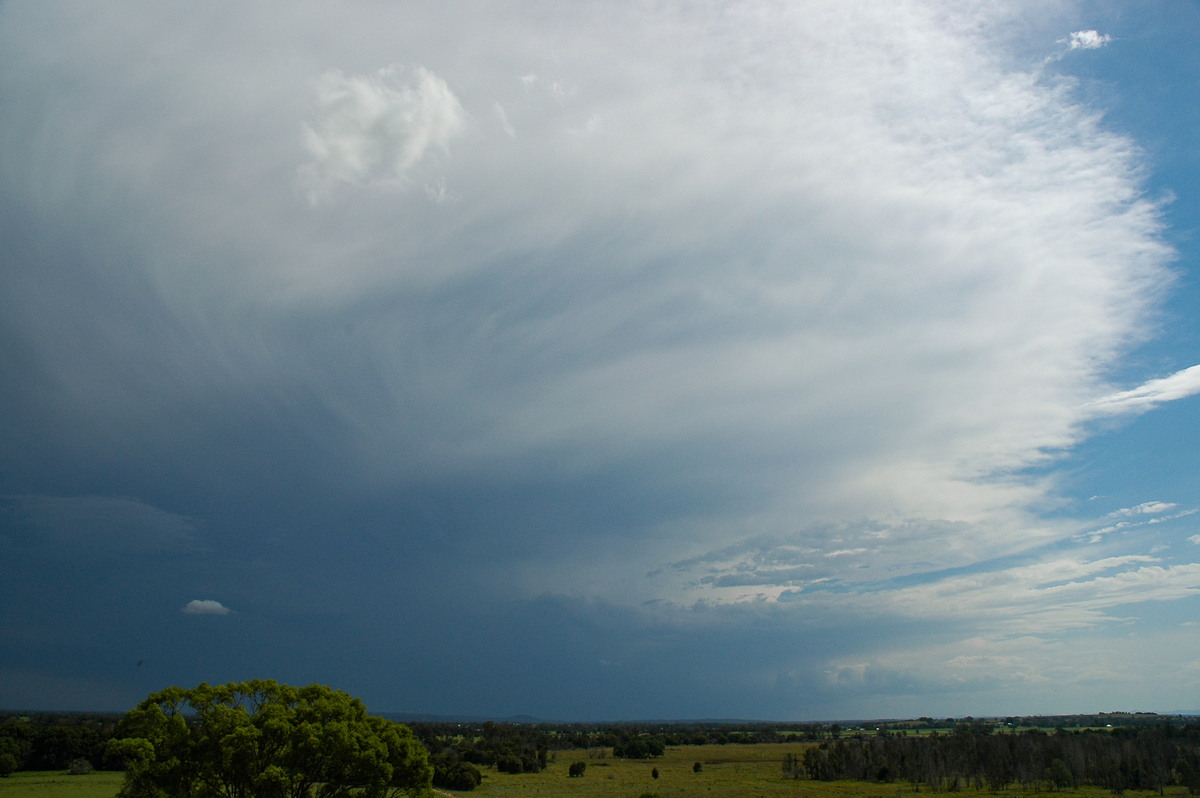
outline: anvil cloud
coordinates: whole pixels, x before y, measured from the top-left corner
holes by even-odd
[[[1144,635],[1173,647],[1134,695],[1144,702],[1187,702],[1194,679],[1164,693],[1154,674],[1200,659],[1177,625],[1200,585],[1188,517],[1196,496],[1143,494],[1126,505],[1163,520],[1153,540],[1112,524],[1120,510],[1086,504],[1071,483],[1079,448],[1199,390],[1190,353],[1146,365],[1136,353],[1160,334],[1180,263],[1142,145],[1089,104],[1069,71],[1076,60],[1107,58],[1125,39],[1096,30],[1075,3],[850,2],[603,4],[482,3],[466,14],[436,3],[164,4],[44,5],[12,0],[0,7],[0,357],[3,622],[0,704],[121,707],[163,684],[259,677],[322,682],[360,694],[377,710],[588,718],[728,715],[791,718],[1093,710],[1128,673],[1114,665]],[[1092,651],[1095,672],[1063,675],[1058,658],[1072,644]]]

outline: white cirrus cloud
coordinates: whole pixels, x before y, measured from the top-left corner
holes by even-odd
[[[1149,501],[1127,508],[1122,508],[1113,512],[1109,515],[1116,516],[1159,515],[1174,509],[1179,505],[1173,503],[1158,501]]]
[[[393,64],[370,75],[346,75],[337,69],[325,73],[313,84],[320,120],[303,126],[304,142],[312,161],[301,170],[301,181],[314,201],[338,183],[360,185],[400,183],[434,149],[444,149],[464,125],[465,115],[461,103],[443,79],[421,66],[409,71]]]
[[[1089,561],[1072,556],[992,571],[980,571],[943,577],[912,586],[888,586],[872,592],[847,593],[843,591],[820,589],[783,596],[783,600],[807,611],[844,612],[869,611],[899,618],[937,620],[948,623],[968,621],[977,635],[996,637],[1012,634],[1047,635],[1112,624],[1125,618],[1114,611],[1147,602],[1175,601],[1200,594],[1200,563],[1161,565],[1155,558],[1143,555],[1129,555]]]
[[[233,612],[218,601],[209,599],[207,600],[191,600],[182,608],[182,612],[186,614],[201,615],[226,615]]]
[[[1200,392],[1200,365],[1195,365],[1165,377],[1151,380],[1136,388],[1109,394],[1090,403],[1087,408],[1092,415],[1103,416],[1145,412],[1162,403],[1189,397]]]
[[[1116,532],[1126,532],[1142,527],[1164,523],[1192,515],[1200,511],[1196,509],[1177,510],[1179,504],[1159,501],[1149,501],[1130,507],[1118,509],[1106,515],[1108,519],[1119,518],[1134,520],[1121,520],[1102,527],[1075,535],[1073,539],[1077,541],[1085,540],[1090,543],[1098,543],[1107,535]]]

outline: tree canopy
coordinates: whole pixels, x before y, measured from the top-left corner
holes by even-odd
[[[296,688],[265,679],[215,686],[203,684],[191,689],[170,687],[147,697],[121,721],[109,750],[125,759],[127,774],[120,798],[335,798],[352,795],[374,798],[425,794],[433,777],[425,749],[406,726],[368,714],[361,700],[319,684]]]

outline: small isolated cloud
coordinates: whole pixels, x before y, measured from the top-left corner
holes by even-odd
[[[192,600],[182,608],[182,612],[186,614],[207,615],[226,615],[231,613],[231,610],[216,600]]]
[[[1122,508],[1110,514],[1116,516],[1158,515],[1174,509],[1179,505],[1178,504],[1159,501],[1149,501],[1127,508]]]
[[[1164,402],[1188,397],[1200,392],[1200,365],[1196,365],[1166,377],[1149,381],[1137,388],[1111,394],[1089,404],[1088,409],[1094,416],[1106,416],[1145,412]]]
[[[1192,535],[1187,540],[1193,544],[1200,545],[1200,535]]]
[[[1099,49],[1114,40],[1110,35],[1102,34],[1095,30],[1082,30],[1080,31],[1072,32],[1066,42],[1070,50],[1083,49]]]
[[[301,172],[301,180],[307,186],[310,199],[316,201],[337,184],[367,185],[403,182],[409,171],[424,159],[431,149],[444,149],[464,124],[465,114],[459,100],[442,79],[422,66],[410,72],[393,65],[366,76],[348,76],[337,70],[325,73],[314,85],[321,120],[303,128],[305,146],[312,160]]]
[[[1068,37],[1056,41],[1060,45],[1066,45],[1066,49],[1052,54],[1045,59],[1046,64],[1063,59],[1067,52],[1079,50],[1093,50],[1102,48],[1114,40],[1112,36],[1105,34],[1101,34],[1095,30],[1081,30],[1070,33]]]

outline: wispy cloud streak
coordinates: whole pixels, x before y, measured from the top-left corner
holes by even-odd
[[[1163,403],[1190,397],[1200,392],[1200,364],[1182,370],[1167,377],[1151,380],[1136,388],[1114,393],[1089,403],[1086,408],[1089,414],[1102,416],[1143,413]]]

